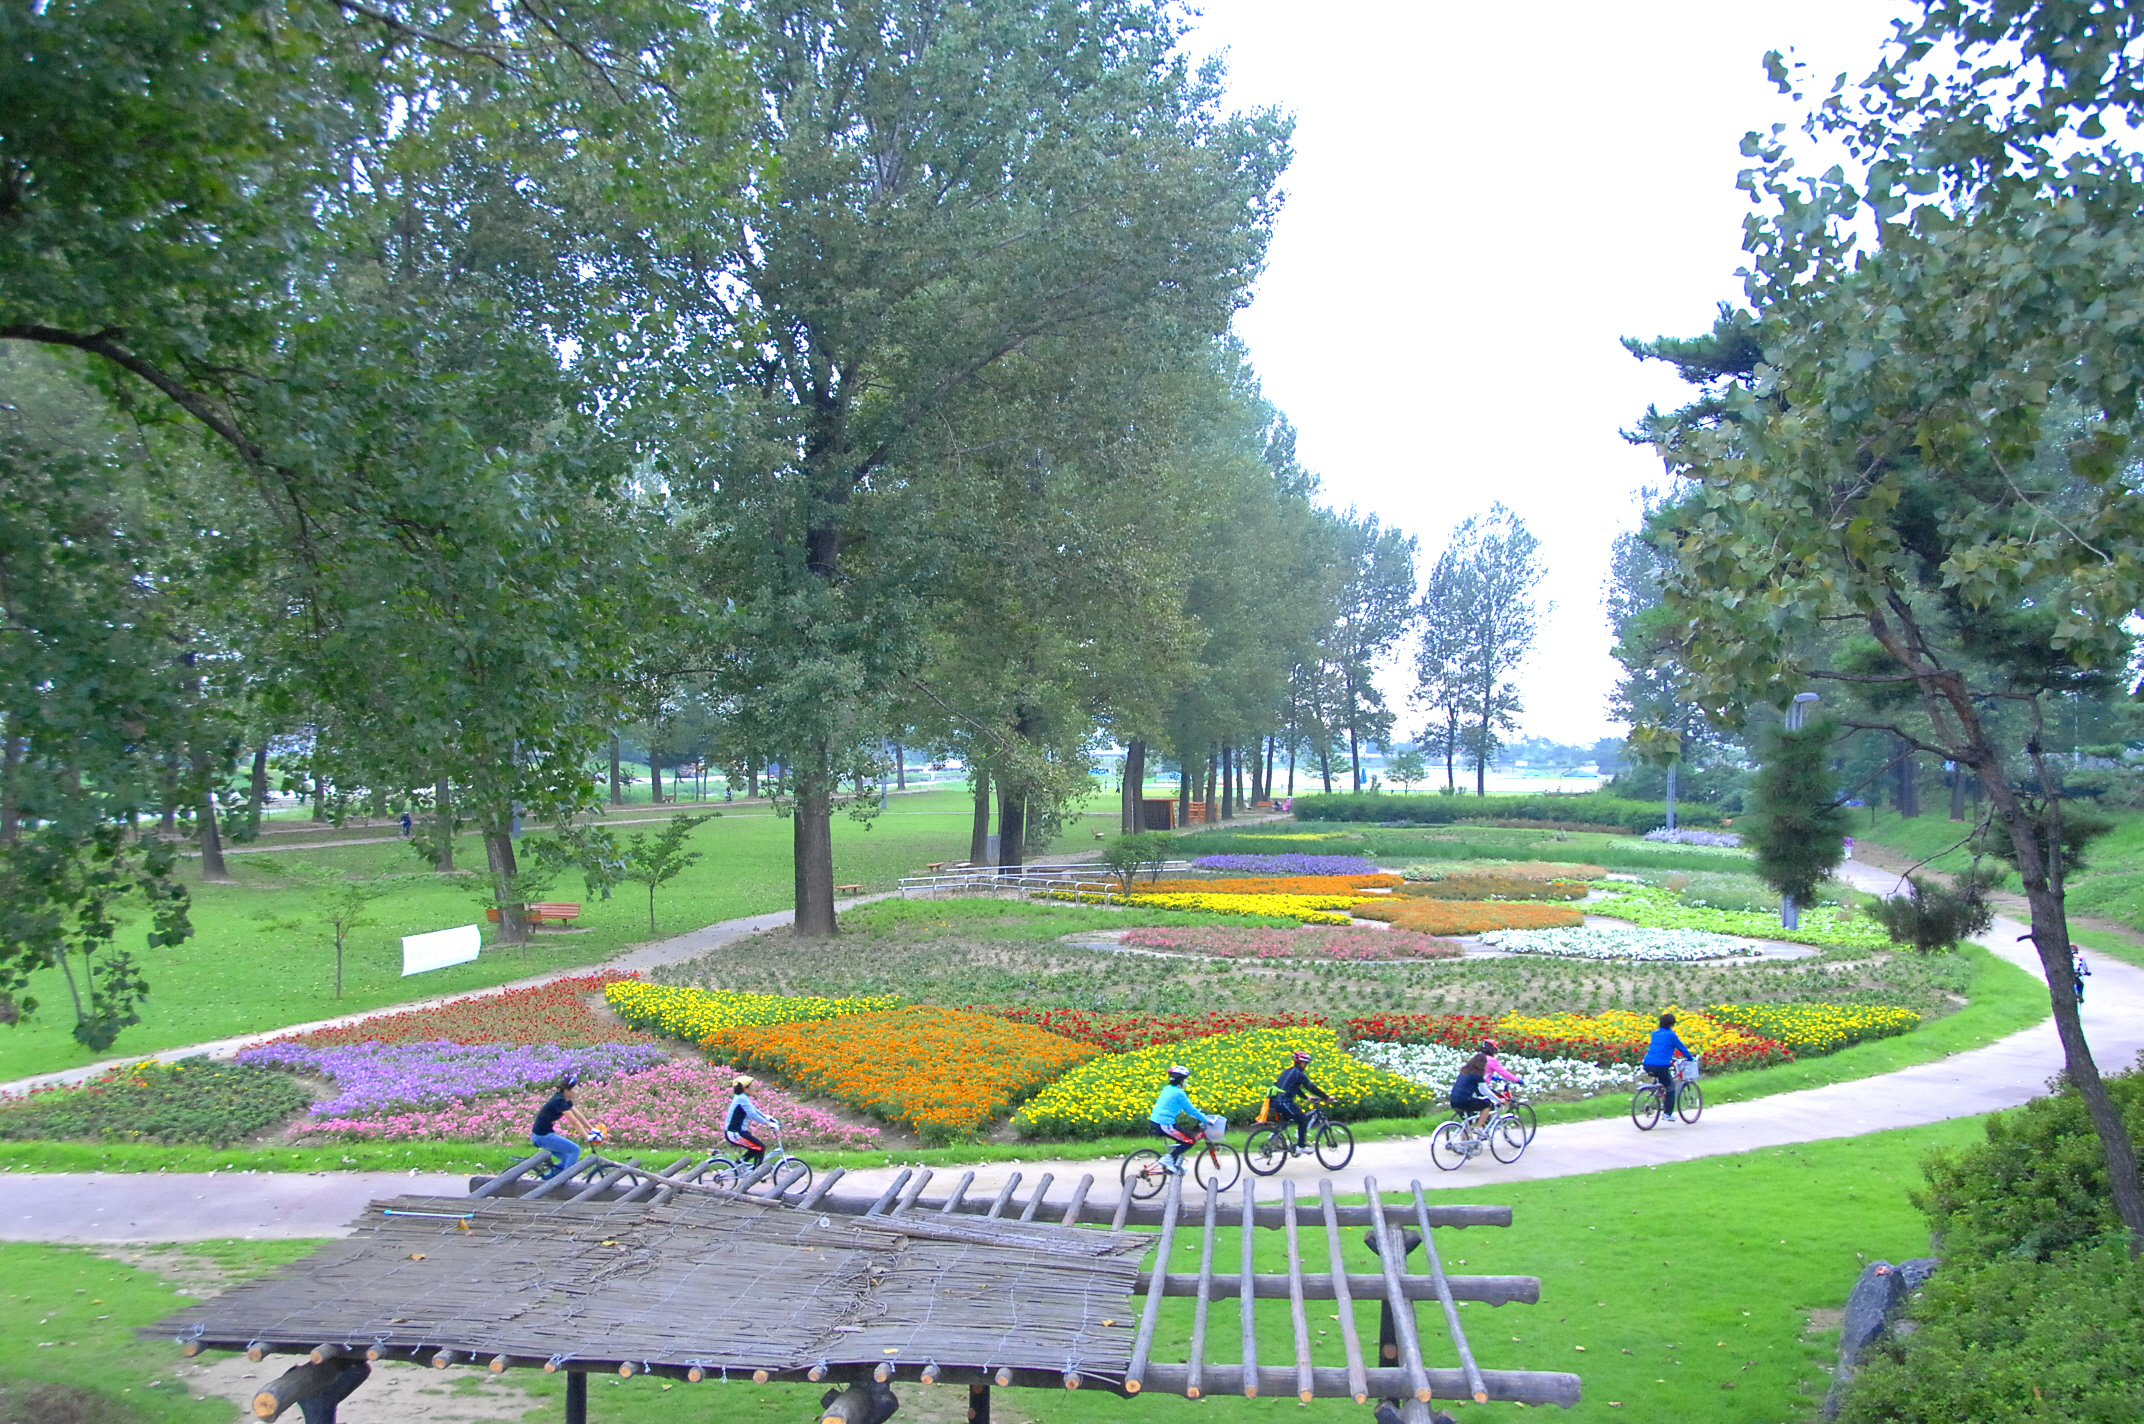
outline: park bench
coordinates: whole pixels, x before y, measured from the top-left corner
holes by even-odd
[[[866,889],[862,883],[839,885],[835,887],[836,894],[846,894],[853,893],[860,894]]]
[[[548,919],[570,924],[582,914],[582,907],[579,903],[557,902],[536,902],[525,906],[526,916],[532,926],[540,924]],[[500,917],[497,907],[486,910],[487,921],[499,923]]]

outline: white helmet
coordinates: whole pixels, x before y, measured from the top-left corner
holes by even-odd
[[[1169,1077],[1174,1080],[1190,1077],[1191,1070],[1186,1066],[1180,1064],[1171,1066],[1168,1070]]]

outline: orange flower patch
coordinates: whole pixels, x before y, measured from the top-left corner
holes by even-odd
[[[1404,897],[1353,906],[1349,913],[1358,918],[1382,920],[1403,928],[1434,935],[1473,935],[1499,929],[1573,928],[1584,924],[1585,913],[1577,907],[1528,901],[1477,902]]]
[[[733,1062],[779,1075],[794,1088],[820,1093],[890,1121],[907,1124],[928,1142],[941,1145],[973,1137],[1069,1069],[1098,1055],[1100,1049],[1045,1030],[991,1015],[922,1006],[894,1011],[807,1022],[717,1030],[703,1044]]]

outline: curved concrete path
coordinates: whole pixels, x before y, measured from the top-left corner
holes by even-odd
[[[2017,1106],[2045,1092],[2062,1059],[2050,1019],[1981,1049],[1876,1077],[1710,1108],[1696,1126],[1677,1123],[1640,1134],[1625,1117],[1545,1126],[1521,1161],[1506,1167],[1484,1154],[1454,1173],[1439,1172],[1427,1156],[1425,1137],[1361,1144],[1347,1171],[1441,1186],[1485,1185],[1667,1163],[1920,1125]],[[411,1191],[460,1192],[464,1178],[325,1173],[321,1174],[0,1174],[0,1240],[99,1242],[333,1236],[375,1197]],[[2084,1023],[2103,1071],[2125,1070],[2144,1050],[2144,970],[2105,956],[2093,956]],[[1014,1170],[1030,1185],[1046,1171],[1057,1177],[1056,1198],[1084,1172],[1096,1175],[1095,1203],[1115,1200],[1118,1158],[982,1164],[970,1193],[996,1189]],[[672,961],[788,919],[785,914],[729,922],[635,952],[649,965]],[[2001,917],[1980,943],[2038,978],[2038,957],[2018,939],[2026,927]],[[1841,875],[1859,889],[1891,894],[1897,876],[1852,862]],[[886,1168],[848,1173],[844,1189],[880,1191],[899,1169]],[[1312,1182],[1324,1172],[1306,1159],[1284,1168],[1279,1177]]]

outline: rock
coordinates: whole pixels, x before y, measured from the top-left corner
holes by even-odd
[[[1899,1264],[1898,1270],[1905,1281],[1909,1293],[1917,1293],[1937,1269],[1938,1263],[1935,1257],[1913,1258]]]
[[[1885,1330],[1912,1290],[1905,1268],[1879,1260],[1866,1265],[1845,1306],[1841,1337],[1839,1364],[1823,1407],[1824,1418],[1835,1418],[1842,1403],[1842,1388],[1853,1376],[1860,1356]],[[1934,1261],[1923,1258],[1909,1264],[1915,1267],[1918,1279],[1925,1280],[1934,1267]]]

